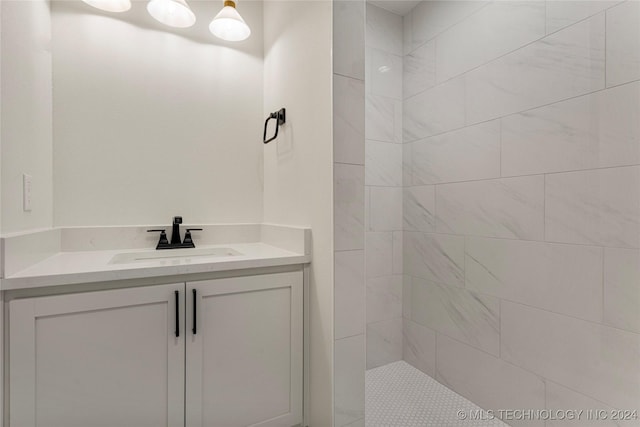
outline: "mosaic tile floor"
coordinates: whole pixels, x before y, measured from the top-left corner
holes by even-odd
[[[366,410],[365,427],[471,427],[508,427],[499,420],[488,420],[486,415],[477,417],[482,419],[471,420],[475,415],[480,414],[481,408],[465,398],[459,395],[402,360],[366,371]],[[461,419],[460,411],[464,411],[465,420]]]

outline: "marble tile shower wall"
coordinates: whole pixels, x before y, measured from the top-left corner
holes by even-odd
[[[403,70],[403,236],[395,237],[403,243],[403,358],[485,409],[527,408],[570,409],[640,409],[640,1],[619,1],[481,1],[423,2],[404,17]],[[388,151],[371,163],[383,162],[369,178],[392,189],[398,177],[388,172],[398,160]],[[397,215],[388,194],[382,203],[390,210],[375,215],[389,220]],[[528,420],[513,425],[544,425],[544,421]],[[371,156],[383,149],[372,144]]]
[[[402,309],[403,269],[402,250],[403,218],[402,214],[403,184],[402,108],[403,48],[403,32],[402,17],[367,3],[366,12],[365,88],[366,94],[365,151],[365,211],[366,215],[365,242],[366,276],[366,365],[369,369],[402,359]]]
[[[365,371],[366,367],[365,332],[365,170],[365,1],[361,0],[333,1],[333,50],[334,198],[334,369],[333,426],[338,427],[364,427],[365,405]]]

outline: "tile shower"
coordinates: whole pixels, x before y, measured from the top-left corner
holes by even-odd
[[[366,5],[365,61],[364,250],[366,285],[366,369],[373,369],[402,359],[484,409],[640,409],[640,40],[640,1],[548,1],[423,1],[402,17],[371,4]],[[343,277],[361,262],[362,250],[341,253],[342,273],[336,268],[336,299],[339,295],[337,277]],[[352,401],[344,424],[336,416],[336,425],[359,425],[360,400]],[[546,425],[540,420],[509,420],[509,425]],[[354,293],[350,306],[356,313],[364,308]],[[362,344],[356,344],[350,355],[354,361]],[[343,337],[361,337],[346,330]],[[345,323],[336,318],[336,330]],[[547,420],[546,426],[563,424]]]

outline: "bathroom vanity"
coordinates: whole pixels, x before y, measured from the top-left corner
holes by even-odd
[[[60,251],[2,279],[5,314],[5,426],[225,426],[262,426],[285,427],[303,425],[305,306],[305,278],[309,261],[309,230],[265,225],[246,225],[225,234],[223,245],[210,236],[217,230],[205,227],[199,248],[174,251],[157,251],[147,248],[114,249],[107,230],[61,229],[46,238],[60,241]],[[5,240],[5,246],[27,247],[29,235],[20,242]],[[141,229],[131,228],[139,242],[148,240]],[[228,243],[233,233],[241,243]],[[111,232],[126,234],[127,230],[112,228]]]

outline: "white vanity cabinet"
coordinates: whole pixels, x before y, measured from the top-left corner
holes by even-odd
[[[294,426],[302,423],[303,330],[302,271],[295,271],[164,285],[157,285],[16,299],[9,301],[8,345],[9,427],[177,427]]]
[[[9,302],[9,418],[11,427],[52,427],[179,426],[183,424],[184,376],[184,333],[175,338],[175,291],[184,305],[184,284],[175,284],[20,299]]]
[[[287,273],[264,276],[256,276],[187,283],[187,322],[188,326],[186,352],[186,423],[188,427],[219,427],[252,426],[268,427],[293,426],[302,423],[303,322],[302,273]]]

